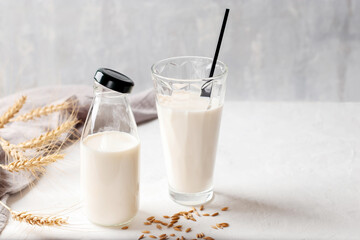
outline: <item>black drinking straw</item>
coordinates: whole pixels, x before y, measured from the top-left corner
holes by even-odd
[[[216,64],[222,41],[222,40],[224,33],[229,12],[231,10],[227,9],[226,9],[219,37],[215,53],[212,64],[211,69],[209,76],[209,78],[213,77],[213,76],[215,69]],[[207,86],[210,84],[212,80],[210,80],[203,84],[202,89],[201,96],[208,97],[210,98],[212,86],[208,87],[208,91],[206,91]]]

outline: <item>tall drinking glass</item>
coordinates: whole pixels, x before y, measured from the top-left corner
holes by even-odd
[[[176,202],[185,205],[195,205],[204,203],[212,199],[213,193],[213,177],[217,148],[218,138],[226,86],[227,68],[224,63],[217,61],[213,77],[208,78],[212,63],[212,58],[200,57],[189,57],[174,57],[157,62],[151,67],[156,95],[157,108],[168,179],[170,197]]]

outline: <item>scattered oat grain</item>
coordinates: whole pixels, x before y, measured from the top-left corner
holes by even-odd
[[[143,234],[137,239],[140,240],[144,238],[144,234]]]
[[[150,238],[152,238],[156,239],[157,237],[153,235],[149,235]]]
[[[146,230],[145,230],[141,232],[147,234],[151,232]]]
[[[202,238],[206,235],[203,233],[199,233],[195,236],[197,236],[197,238]]]
[[[168,234],[163,234],[159,236],[159,239],[164,240],[168,238],[167,235]]]
[[[128,226],[125,226],[120,229],[124,230],[128,229]]]
[[[192,208],[195,214],[200,217],[200,215],[194,206],[193,208]]]
[[[221,223],[222,227],[229,227],[229,224],[227,223]]]
[[[206,213],[204,213],[203,216],[210,216],[210,214]]]
[[[217,212],[215,213],[214,213],[210,216],[214,216],[212,217],[219,215],[219,213]]]
[[[187,232],[187,233],[191,231],[191,228],[187,228],[185,232]]]
[[[228,209],[228,207],[225,207],[220,210],[222,211],[227,211]]]

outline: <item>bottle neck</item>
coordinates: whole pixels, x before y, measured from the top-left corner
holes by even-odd
[[[110,89],[105,87],[97,82],[95,80],[94,83],[93,88],[95,97],[98,97],[111,99],[122,98],[126,98],[127,94],[121,93]]]

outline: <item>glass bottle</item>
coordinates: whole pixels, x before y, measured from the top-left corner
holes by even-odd
[[[134,84],[132,80],[126,76],[111,69],[98,69],[94,77],[94,97],[84,127],[81,138],[81,182],[83,199],[85,212],[89,220],[94,223],[105,226],[115,226],[127,224],[134,218],[138,210],[139,202],[139,167],[140,143],[137,131],[137,126],[127,98]]]

